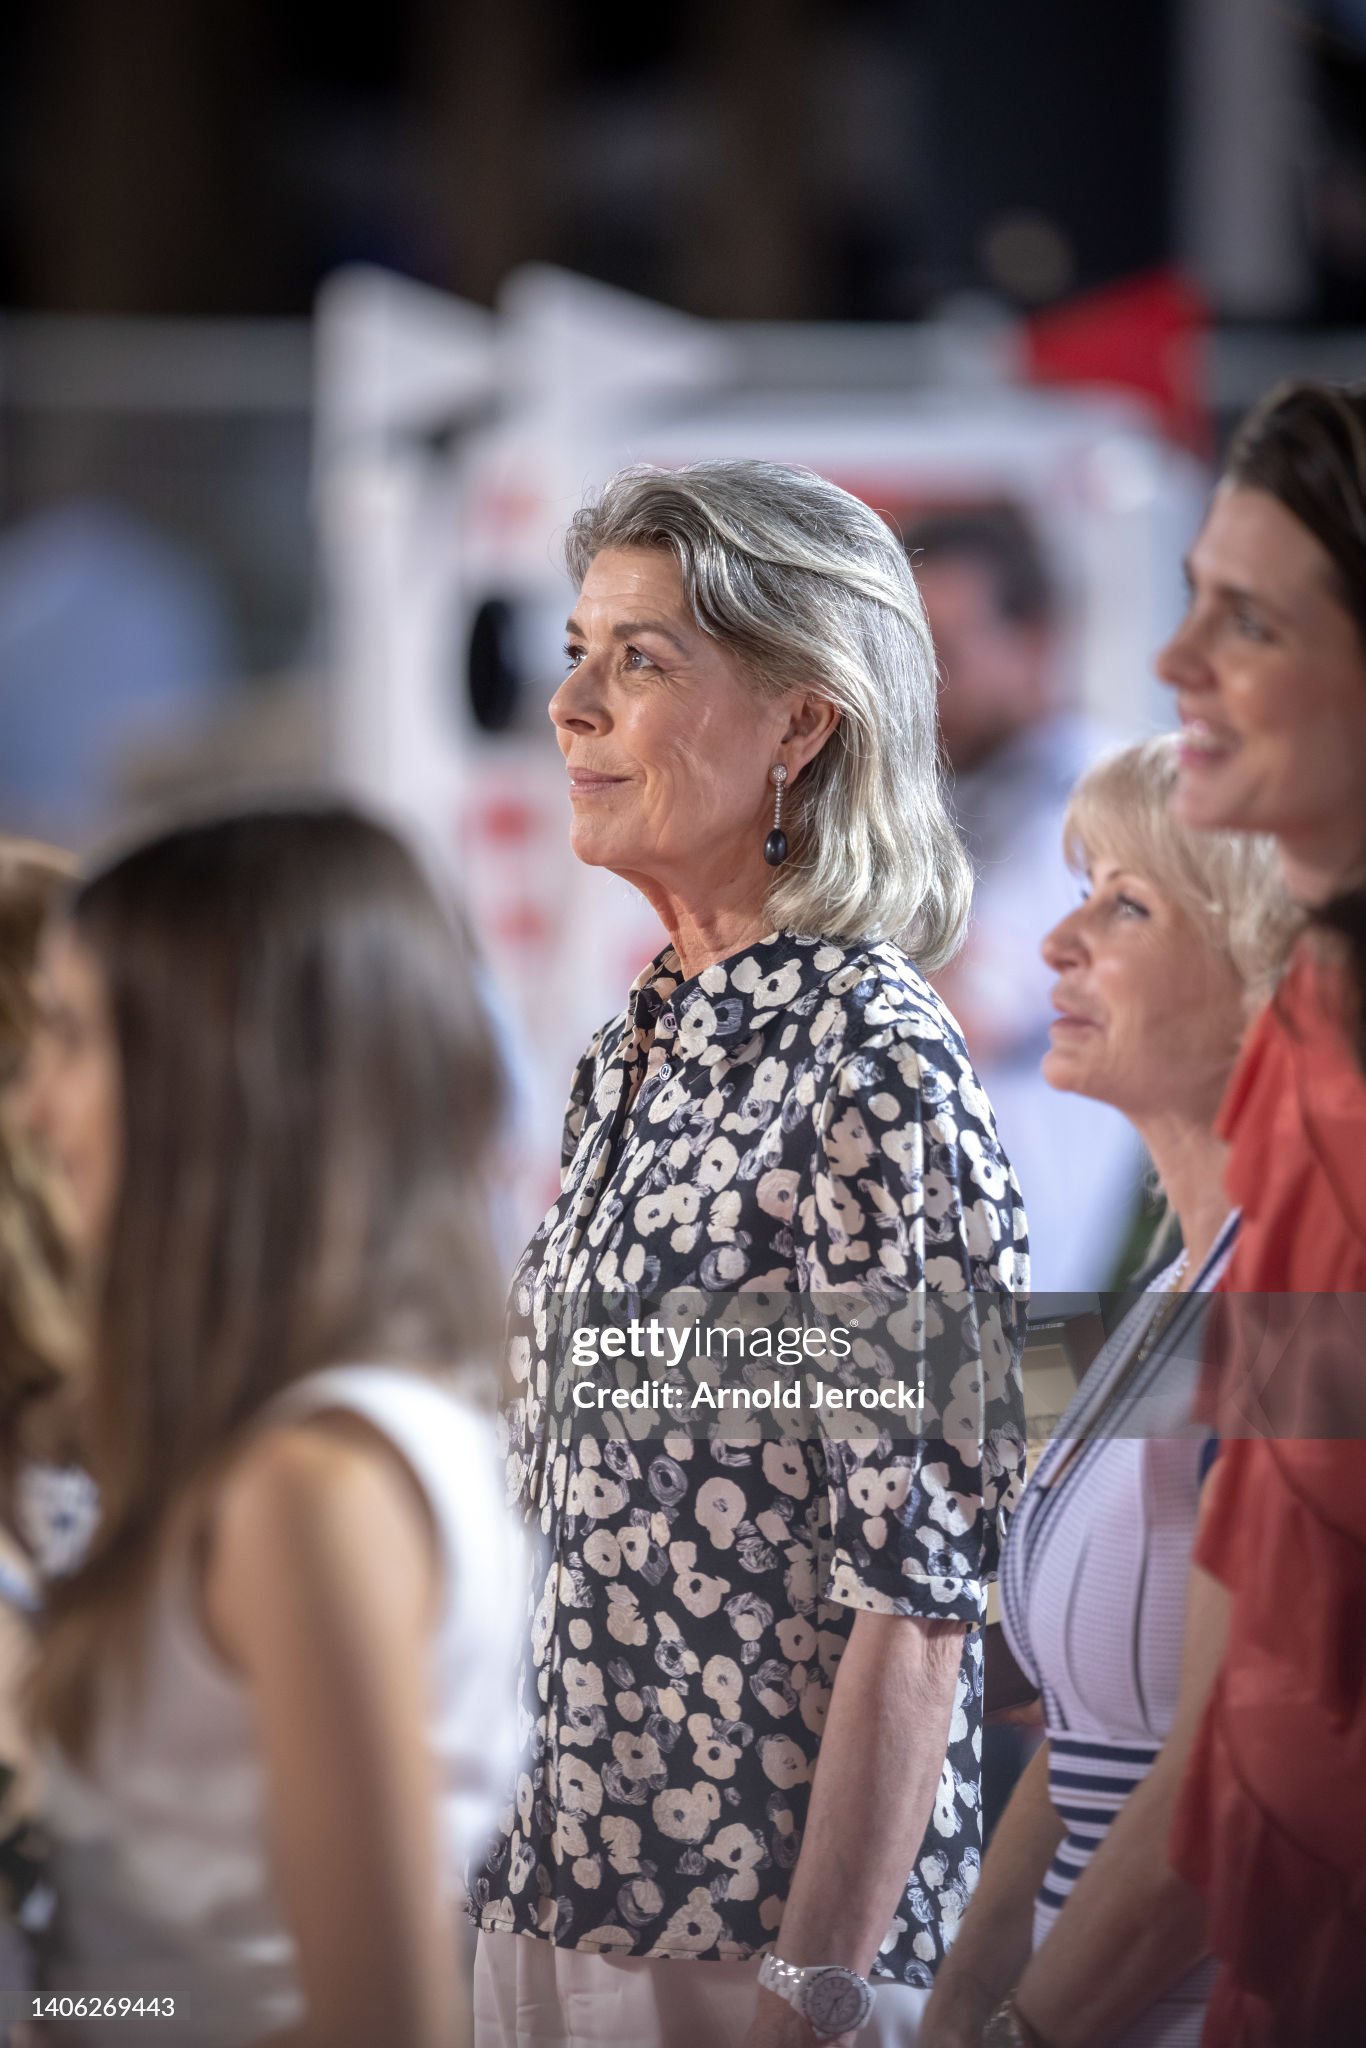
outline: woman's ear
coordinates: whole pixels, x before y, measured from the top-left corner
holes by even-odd
[[[793,780],[823,748],[840,722],[841,712],[830,699],[813,690],[791,693],[789,700],[789,719],[783,740],[784,754]]]

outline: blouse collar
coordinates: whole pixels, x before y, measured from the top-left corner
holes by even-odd
[[[671,942],[636,977],[629,990],[626,1018],[637,1030],[672,1037],[688,1020],[690,1037],[710,1039],[721,1025],[728,1039],[787,1007],[801,992],[832,973],[848,955],[840,942],[784,931],[769,934],[686,978]]]

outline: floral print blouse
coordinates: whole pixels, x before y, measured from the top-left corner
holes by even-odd
[[[519,1700],[525,1761],[494,1846],[470,1887],[478,1923],[584,1950],[659,1957],[749,1957],[774,1941],[798,1851],[832,1683],[858,1609],[969,1623],[938,1797],[876,1973],[925,1986],[964,1912],[980,1863],[981,1632],[987,1590],[1023,1474],[1023,1443],[1013,1427],[968,1442],[865,1432],[841,1441],[821,1429],[790,1441],[717,1431],[582,1436],[553,1424],[557,1359],[546,1299],[593,1290],[696,1291],[973,1290],[1001,1296],[1007,1343],[964,1364],[973,1388],[992,1371],[1016,1382],[1028,1245],[1020,1195],[956,1025],[898,947],[777,934],[685,981],[669,948],[634,983],[628,1008],[596,1034],[576,1073],[565,1132],[562,1193],[524,1254],[512,1285],[506,1427],[509,1487],[539,1547]]]

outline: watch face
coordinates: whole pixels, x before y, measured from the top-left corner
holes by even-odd
[[[801,1998],[801,2012],[816,2031],[828,2037],[846,2032],[862,2024],[872,2008],[872,1992],[860,1977],[841,1968],[831,1967],[810,1978],[803,1987]]]

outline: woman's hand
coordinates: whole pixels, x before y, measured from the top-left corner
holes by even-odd
[[[1048,1788],[1049,1751],[1045,1741],[1026,1766],[999,1821],[981,1871],[978,1886],[952,1946],[937,1975],[918,2037],[918,2048],[977,2048],[987,2019],[1018,1979],[1030,1956],[1035,1896],[1064,1832],[1051,1803]]]
[[[893,1920],[929,1820],[943,1765],[966,1629],[965,1624],[861,1611],[855,1618],[834,1682],[801,1849],[779,1928],[779,1954],[798,1965],[837,1964],[867,1974]],[[813,2048],[818,2038],[794,2007],[762,1989],[745,2048]]]
[[[1172,1730],[1148,1774],[1126,1800],[1069,1897],[1049,1935],[1019,1979],[1016,1999],[1022,2021],[1057,2048],[1100,2048],[1120,2035],[1206,1954],[1204,1900],[1171,1869],[1167,1848],[1176,1800],[1197,1730],[1222,1657],[1227,1628],[1228,1598],[1224,1588],[1197,1566],[1191,1565],[1180,1692]],[[1205,1512],[1219,1473],[1217,1464],[1206,1486]]]
[[[745,2037],[744,2048],[849,2048],[856,2036],[844,2035],[822,2043],[805,2019],[788,2002],[761,1988],[758,1993],[755,2016]]]
[[[916,2038],[917,2048],[980,2048],[983,2030],[982,2024],[958,2023],[943,2013],[936,2016],[931,2024],[928,2017]]]
[[[969,2012],[955,2011],[947,2004],[928,2008],[916,2038],[917,2048],[979,2048],[986,2021],[976,2010]]]

